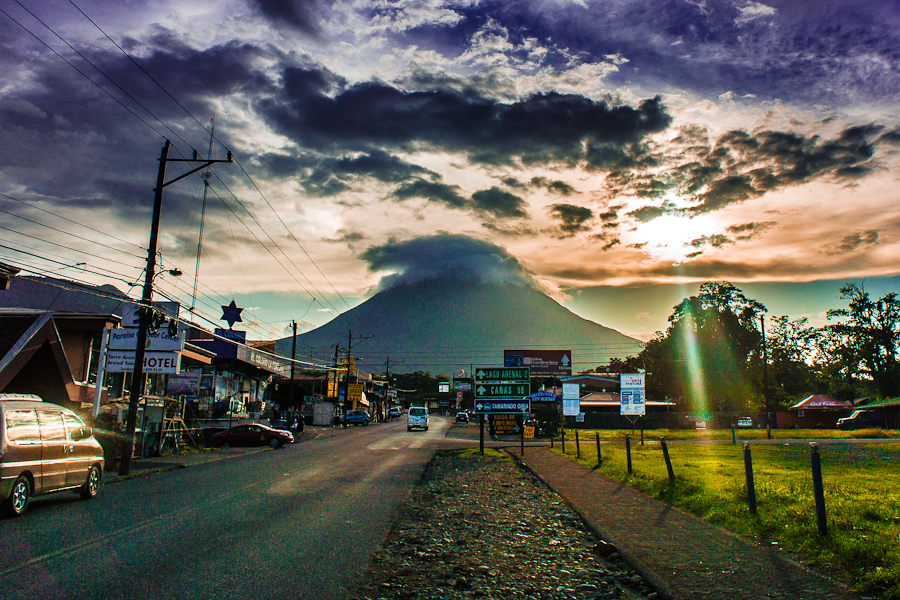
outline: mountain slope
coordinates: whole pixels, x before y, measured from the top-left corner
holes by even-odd
[[[358,366],[363,371],[381,373],[389,356],[395,372],[427,371],[448,374],[471,365],[503,365],[503,349],[553,349],[572,350],[573,369],[580,370],[604,364],[611,358],[632,355],[640,350],[641,342],[615,331],[579,317],[533,288],[506,283],[469,282],[447,277],[400,285],[381,292],[325,325],[297,337],[297,357],[313,355],[316,359],[330,363],[333,358],[333,344],[341,344],[341,356],[345,356],[349,332],[356,338],[374,334],[374,338],[365,341],[353,339],[353,356],[363,363]],[[287,338],[278,342],[278,352],[290,354],[291,340]]]

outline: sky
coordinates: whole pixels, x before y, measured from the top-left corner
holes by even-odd
[[[741,0],[421,0],[224,0],[210,4],[176,0],[0,0],[0,261],[39,274],[114,286],[139,298],[147,254],[155,180],[165,138],[173,143],[168,158],[233,157],[235,162],[215,164],[205,182],[202,171],[164,188],[155,288],[162,298],[178,299],[208,325],[222,326],[220,306],[236,300],[251,339],[282,337],[294,319],[302,332],[323,324],[391,283],[436,273],[512,273],[581,316],[646,341],[666,326],[672,307],[706,281],[730,281],[777,314],[824,324],[826,309],[843,306],[837,290],[846,282],[860,282],[873,296],[900,290],[900,168],[900,2],[845,0],[760,2]],[[189,162],[167,162],[167,181],[191,169]]]

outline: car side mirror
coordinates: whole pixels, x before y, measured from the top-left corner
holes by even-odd
[[[74,441],[81,441],[87,439],[92,436],[92,428],[87,426],[83,426],[72,432],[71,439]]]

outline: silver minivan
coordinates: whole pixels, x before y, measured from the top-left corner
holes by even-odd
[[[420,428],[428,431],[428,408],[423,406],[411,406],[407,413],[407,429],[410,431],[415,428]]]
[[[93,436],[91,429],[74,412],[61,406],[45,402],[38,396],[29,394],[0,394],[0,500],[9,514],[17,517],[25,512],[32,496],[64,490],[73,490],[86,499],[95,497],[98,492],[104,466],[103,449]]]

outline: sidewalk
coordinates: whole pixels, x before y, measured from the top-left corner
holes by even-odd
[[[771,598],[783,600],[860,599],[841,585],[788,560],[774,547],[760,545],[643,494],[546,448],[528,447],[524,457],[511,453],[571,504],[603,539],[615,545],[620,554],[665,597],[678,600],[709,599],[729,600]]]

